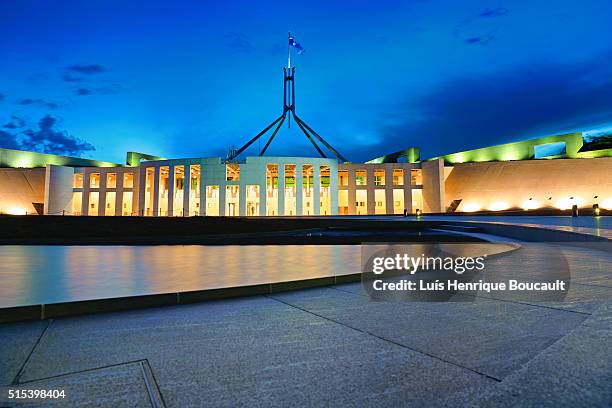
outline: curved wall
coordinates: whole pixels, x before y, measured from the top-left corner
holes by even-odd
[[[550,207],[568,209],[575,203],[580,207],[590,207],[597,202],[601,208],[612,208],[612,158],[598,158],[596,159],[562,159],[473,163],[455,164],[445,182],[445,206],[448,207],[453,200],[462,199],[456,212],[467,212],[483,210],[501,210],[513,208],[541,208]]]

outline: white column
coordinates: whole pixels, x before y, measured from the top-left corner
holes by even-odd
[[[106,193],[107,177],[108,173],[100,171],[100,176],[99,196],[98,211],[98,216],[103,216],[105,215],[106,203]]]
[[[186,164],[184,167],[184,178],[183,201],[183,210],[181,215],[186,216],[191,215],[189,214],[190,200],[191,176],[191,170],[190,165]]]
[[[296,186],[296,215],[300,216],[303,215],[303,189],[302,185],[303,181],[303,163],[299,162],[296,165],[296,178],[295,182]]]
[[[155,167],[154,165],[153,188],[153,193],[152,214],[154,217],[159,216],[159,193],[160,187],[159,182],[161,171],[160,173],[160,168],[157,164]]]
[[[123,187],[124,173],[120,172],[117,172],[116,181],[116,195],[115,212],[115,216],[123,216]]]
[[[278,163],[278,215],[285,215],[285,163]]]

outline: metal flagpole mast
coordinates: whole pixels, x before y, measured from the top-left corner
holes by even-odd
[[[295,68],[291,68],[291,48],[295,43],[301,53],[304,49],[297,43],[291,41],[292,37],[290,32],[288,32],[288,63],[286,68],[283,68],[284,83],[283,98],[283,111],[281,115],[239,149],[231,152],[226,159],[227,162],[233,160],[243,152],[256,141],[274,127],[272,134],[258,155],[262,156],[267,150],[286,119],[290,128],[292,115],[294,120],[300,129],[312,144],[322,158],[326,158],[324,151],[319,147],[315,139],[321,143],[341,161],[346,162],[347,160],[304,121],[295,114]]]
[[[288,64],[287,68],[290,69],[291,67],[291,52],[290,54],[291,48],[290,41],[291,35],[289,31],[288,33],[288,43],[287,41],[288,49]]]

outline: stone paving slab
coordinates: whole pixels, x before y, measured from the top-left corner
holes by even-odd
[[[483,373],[499,379],[503,378],[581,323],[587,315],[527,305],[483,299],[478,302],[383,302],[369,301],[365,297],[329,288],[322,288],[272,295],[279,300],[348,326],[357,328],[401,344],[410,348]]]
[[[607,302],[581,325],[530,361],[521,369],[511,375],[495,388],[488,391],[474,405],[484,407],[513,407],[517,406],[528,407],[608,407],[612,406],[612,302]]]
[[[186,306],[55,320],[41,341],[26,368],[23,377],[28,380],[98,367],[131,359],[147,357],[167,406],[231,406],[344,405],[366,400],[381,406],[396,406],[401,403],[447,405],[480,395],[484,389],[497,383],[492,379],[308,313],[268,298],[251,298]]]
[[[359,282],[328,287],[187,305],[65,318],[51,321],[0,325],[0,385],[8,385],[23,365],[19,386],[66,387],[75,406],[150,406],[156,401],[159,406],[179,407],[226,406],[486,406],[547,405],[553,406],[610,406],[612,390],[612,307],[604,299],[608,288],[576,285],[573,309],[594,310],[594,315],[506,301],[477,298],[470,302],[426,303],[373,301],[365,295]]]
[[[119,407],[152,407],[152,402],[143,377],[143,373],[140,363],[131,363],[116,366],[97,369],[27,383],[9,387],[0,387],[0,406],[23,407]],[[9,388],[15,390],[63,390],[66,397],[54,399],[50,398],[31,400],[10,400],[6,398]]]
[[[48,321],[35,321],[37,322],[6,324],[0,325],[0,386],[10,384],[18,374],[21,368],[28,357],[32,349],[47,326]]]

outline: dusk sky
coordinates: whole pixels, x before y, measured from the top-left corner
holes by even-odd
[[[279,115],[282,109],[282,68],[287,62],[287,34],[289,30],[307,51],[291,59],[296,69],[296,113],[350,160],[360,161],[412,146],[421,147],[423,157],[571,131],[612,127],[612,2],[606,1],[355,1],[261,2],[250,1],[212,2],[124,1],[54,1],[3,0],[0,12],[0,147],[42,151],[123,162],[128,149],[171,158],[224,156],[230,144],[239,147]],[[282,129],[267,153],[271,155],[317,156],[307,139],[293,126]],[[258,143],[246,153],[256,156]]]

